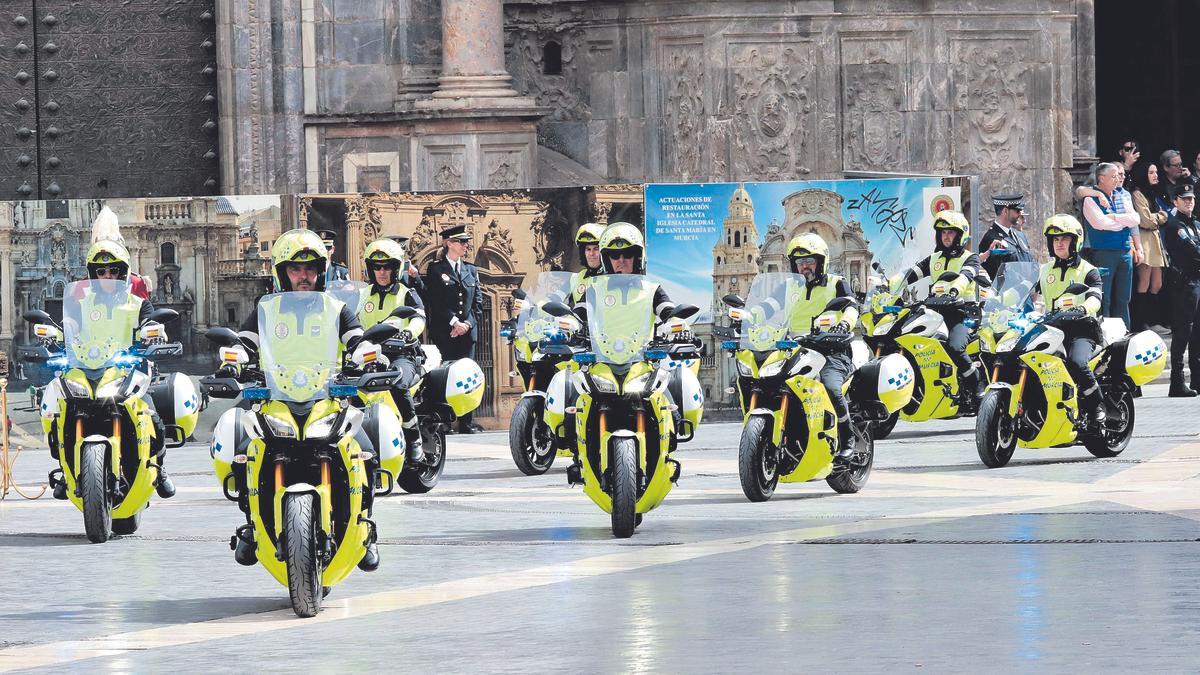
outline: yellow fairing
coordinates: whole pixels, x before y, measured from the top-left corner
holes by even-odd
[[[364,554],[368,528],[365,522],[359,522],[359,516],[363,513],[362,500],[366,484],[365,470],[360,454],[360,449],[353,437],[346,436],[337,444],[338,456],[347,468],[350,479],[350,524],[338,545],[337,552],[323,572],[322,584],[328,586],[336,585],[350,574]],[[255,530],[258,560],[276,580],[284,586],[288,585],[286,563],[276,559],[278,532],[267,532],[262,516],[262,503],[258,486],[262,485],[264,471],[271,475],[275,469],[273,464],[263,465],[265,446],[262,439],[251,440],[248,450],[247,474],[251,515]],[[318,486],[318,491],[322,509],[321,526],[328,535],[330,529],[331,498]],[[278,530],[281,519],[284,491],[274,495],[272,506]],[[268,481],[275,480],[269,476]]]
[[[358,394],[365,407],[373,405],[379,405],[387,407],[395,414],[397,419],[403,420],[390,391],[367,392],[360,389]],[[395,457],[385,460],[380,456],[380,466],[394,476],[398,476],[404,465],[404,453],[398,453]],[[310,415],[310,419],[316,419],[316,417]]]
[[[1128,344],[1125,365],[1126,372],[1135,385],[1140,386],[1147,384],[1158,378],[1164,370],[1167,362],[1167,352],[1163,340],[1157,335],[1149,331],[1144,331],[1131,337]]]
[[[943,363],[955,370],[953,364],[944,346],[935,339],[914,335],[902,335],[895,340],[912,356],[924,385],[924,394],[919,406],[913,413],[900,412],[900,418],[906,421],[921,421],[954,417],[957,413],[957,406],[939,383],[943,379],[940,374]],[[957,395],[958,383],[956,375],[944,378],[951,395]]]
[[[149,407],[143,399],[133,398],[123,404],[129,419],[133,421],[136,438],[134,442],[138,459],[138,467],[124,499],[119,503],[112,505],[112,518],[128,518],[144,509],[148,503],[158,476],[158,469],[150,454],[150,445],[154,432],[149,413]],[[77,494],[78,477],[73,468],[79,466],[83,438],[75,437],[73,447],[66,449],[66,424],[60,423],[55,426],[59,449],[59,458],[69,501],[82,511],[82,499]],[[122,452],[129,452],[122,449],[120,439],[110,434],[106,435],[110,450],[111,464],[108,471],[120,476]],[[86,378],[81,370],[70,370],[62,376],[82,383],[87,386]],[[66,421],[67,398],[60,399],[56,420]],[[119,369],[113,368],[102,375],[101,383],[115,378],[113,372],[119,373]],[[68,451],[73,463],[67,463]]]
[[[479,386],[469,391],[451,394],[447,396],[447,403],[456,415],[460,417],[478,408],[481,404],[485,389],[485,386]]]
[[[1046,448],[1061,444],[1074,442],[1076,433],[1072,419],[1077,417],[1079,413],[1077,399],[1074,395],[1067,399],[1063,397],[1064,385],[1070,385],[1073,392],[1075,386],[1061,358],[1053,355],[1037,352],[1022,354],[1020,358],[1029,366],[1031,377],[1027,378],[1025,386],[1039,386],[1034,383],[1035,379],[1041,385],[1046,401],[1047,418],[1037,435],[1029,441],[1018,439],[1018,446],[1028,448]],[[1014,391],[1010,411],[1021,395],[1022,391]]]
[[[637,513],[648,513],[662,502],[673,487],[670,477],[671,472],[666,463],[670,437],[673,432],[673,420],[670,414],[653,416],[648,412],[647,424],[657,424],[660,441],[657,461],[653,467],[647,467],[646,435],[633,430],[639,449],[639,465],[643,472],[651,476],[645,491],[636,502]],[[612,509],[611,497],[601,489],[599,477],[607,468],[609,453],[605,451],[598,452],[601,464],[598,468],[592,464],[587,451],[587,422],[592,410],[593,400],[589,394],[580,393],[577,402],[576,426],[579,443],[578,447],[584,482],[583,492],[604,511],[610,514]],[[666,410],[668,405],[664,393],[655,393],[649,398],[649,411]],[[606,429],[604,434],[592,441],[601,449],[609,449],[614,430]]]
[[[800,401],[803,413],[806,417],[808,436],[804,443],[805,450],[800,462],[792,473],[779,477],[781,482],[804,482],[825,477],[831,472],[833,453],[838,443],[836,417],[833,413],[833,406],[823,385],[819,380],[798,375],[787,379],[787,386]]]

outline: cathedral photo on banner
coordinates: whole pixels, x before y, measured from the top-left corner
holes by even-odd
[[[933,251],[933,215],[941,209],[970,210],[968,177],[921,177],[917,178],[696,184],[647,184],[645,190],[648,273],[668,290],[673,300],[697,305],[702,311],[694,325],[707,354],[700,381],[711,404],[729,403],[725,388],[733,376],[729,361],[719,357],[719,328],[730,324],[720,298],[731,293],[745,296],[756,274],[786,271],[786,246],[795,235],[812,232],[820,235],[830,248],[829,271],[847,278],[856,292],[865,292],[873,264],[894,275]]]

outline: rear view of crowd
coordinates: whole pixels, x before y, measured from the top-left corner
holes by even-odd
[[[1200,152],[1187,167],[1179,150],[1165,149],[1156,160],[1142,160],[1138,142],[1131,139],[1120,144],[1115,161],[1097,164],[1091,184],[1076,189],[1086,233],[1084,257],[1101,270],[1104,285],[1102,314],[1122,319],[1135,331],[1150,328],[1171,333],[1171,397],[1196,396],[1200,388],[1200,227],[1194,215],[1196,181],[1200,178]],[[1185,356],[1191,375],[1190,388],[1184,374]]]

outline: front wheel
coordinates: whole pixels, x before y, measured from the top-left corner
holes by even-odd
[[[538,397],[527,397],[520,400],[513,412],[509,432],[510,451],[517,467],[524,474],[530,476],[541,475],[547,472],[555,460],[556,454],[553,435],[542,420],[543,400]]]
[[[318,553],[316,499],[312,493],[285,495],[282,509],[284,521],[283,540],[290,598],[294,612],[301,617],[312,617],[319,613],[323,597],[322,578],[322,566]]]
[[[93,543],[104,543],[109,539],[112,526],[110,496],[108,488],[108,470],[106,460],[106,446],[102,443],[87,443],[81,448],[78,478],[86,536]]]
[[[777,486],[779,477],[778,450],[771,448],[771,428],[764,416],[752,416],[747,422],[742,431],[739,450],[739,475],[743,492],[751,502],[762,502],[770,499]]]
[[[1131,439],[1135,420],[1134,400],[1132,391],[1123,388],[1114,398],[1105,397],[1104,402],[1106,409],[1106,420],[1103,434],[1099,435],[1090,434],[1084,438],[1084,444],[1088,451],[1096,457],[1103,458],[1115,457],[1126,449]]]
[[[618,538],[627,538],[632,535],[637,524],[636,504],[637,500],[638,456],[637,440],[630,438],[621,438],[616,441],[613,451],[612,471],[612,506],[611,517],[613,534]]]
[[[446,447],[445,434],[439,431],[429,432],[422,428],[422,436],[425,453],[422,463],[410,464],[406,462],[396,481],[400,488],[409,493],[422,494],[429,492],[438,484],[444,468],[446,459]]]
[[[899,412],[892,413],[884,420],[871,423],[872,431],[872,438],[875,440],[882,440],[887,438],[894,429],[897,424],[899,416]]]
[[[842,494],[853,494],[859,492],[866,484],[873,468],[874,442],[870,432],[870,424],[864,428],[864,438],[857,438],[857,446],[847,461],[847,466],[830,474],[826,479],[828,485],[836,492]]]
[[[1009,397],[1012,393],[1005,389],[995,389],[986,393],[981,403],[976,420],[976,435],[977,453],[983,463],[990,468],[1004,467],[1011,459],[1016,447],[1015,421],[1008,413]]]

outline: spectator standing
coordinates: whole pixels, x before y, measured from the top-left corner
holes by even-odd
[[[1144,255],[1141,263],[1135,266],[1136,283],[1131,306],[1132,329],[1141,330],[1151,325],[1160,324],[1161,309],[1157,297],[1163,285],[1163,272],[1166,262],[1158,230],[1167,221],[1168,213],[1162,209],[1156,197],[1159,182],[1157,165],[1150,162],[1142,162],[1134,168],[1131,194],[1134,209],[1139,217],[1140,238]]]
[[[1161,154],[1159,162],[1160,174],[1160,185],[1159,194],[1166,211],[1173,207],[1173,197],[1176,187],[1183,182],[1192,183],[1190,170],[1184,165],[1180,151],[1173,149],[1168,149]]]
[[[992,197],[996,218],[982,238],[979,245],[979,259],[992,280],[997,278],[999,268],[1006,262],[1027,261],[1034,260],[1028,240],[1021,230],[1024,222],[1023,216],[1026,208],[1023,194],[997,194]]]
[[[1200,306],[1200,226],[1194,215],[1195,198],[1193,187],[1185,182],[1175,188],[1174,197],[1175,211],[1160,229],[1164,246],[1169,260],[1172,279],[1172,300],[1171,382],[1169,397],[1192,397],[1197,395],[1197,388],[1200,383],[1200,323],[1196,314]],[[1185,385],[1183,367],[1185,351],[1188,358],[1192,384],[1190,388]]]
[[[1118,158],[1117,162],[1124,170],[1126,178],[1123,184],[1124,189],[1128,190],[1132,190],[1133,184],[1133,171],[1140,157],[1140,147],[1136,140],[1131,139],[1122,143],[1117,154]]]
[[[1102,312],[1104,316],[1121,318],[1128,326],[1130,321],[1128,307],[1132,289],[1133,266],[1137,232],[1140,220],[1127,195],[1116,191],[1122,180],[1120,166],[1110,163],[1101,163],[1096,170],[1096,188],[1105,199],[1107,205],[1096,195],[1088,196],[1083,203],[1084,224],[1091,252],[1091,263],[1102,269],[1103,287]]]

